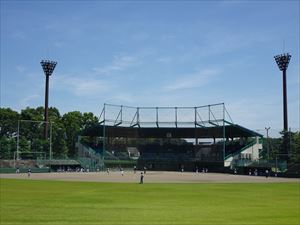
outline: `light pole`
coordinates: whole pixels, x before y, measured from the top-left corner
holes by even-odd
[[[49,154],[49,158],[51,162],[52,159],[52,122],[50,122],[50,139]]]
[[[269,162],[269,135],[268,134],[270,127],[265,127],[265,129],[267,133],[267,158]]]
[[[274,56],[276,62],[279,68],[279,70],[283,72],[283,120],[284,126],[283,130],[284,134],[284,150],[287,154],[288,151],[287,146],[288,145],[287,141],[288,123],[287,103],[287,97],[286,78],[286,71],[288,67],[291,56],[289,53],[285,53],[287,54],[283,54]]]
[[[19,160],[19,138],[20,134],[19,136],[20,130],[20,120],[18,120],[17,136],[17,160]]]
[[[43,60],[40,62],[41,64],[46,77],[45,98],[45,109],[44,118],[45,124],[44,133],[44,137],[47,141],[48,135],[48,104],[49,86],[49,78],[52,74],[57,63],[57,62],[52,61],[48,60]]]

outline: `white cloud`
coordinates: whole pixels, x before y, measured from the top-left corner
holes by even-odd
[[[138,32],[140,33],[136,33],[132,35],[132,39],[136,41],[144,41],[148,39],[149,39],[150,35],[144,32]]]
[[[109,99],[108,100],[108,101],[112,101],[113,103],[122,104],[131,104],[135,103],[137,97],[132,95],[133,94],[127,93],[121,93],[114,95]]]
[[[16,68],[16,69],[19,73],[23,73],[26,69],[25,67],[21,65],[17,65]]]
[[[253,130],[257,130],[259,133],[264,134],[264,127],[271,127],[272,132],[272,136],[277,135],[281,131],[282,123],[282,107],[280,99],[274,99],[273,97],[266,96],[259,98],[237,98],[229,104],[225,105],[234,122],[248,128]],[[289,120],[293,120],[292,114]]]
[[[32,106],[32,104],[33,106],[32,101],[40,97],[39,95],[35,94],[27,96],[26,97],[20,100],[20,104],[21,108],[24,108],[28,106]]]
[[[59,41],[55,41],[53,44],[54,47],[59,48],[64,46],[64,43]]]
[[[264,31],[265,35],[261,35],[262,31],[250,32],[237,32],[234,30],[226,30],[222,29],[214,29],[210,31],[205,34],[201,35],[202,40],[199,43],[193,44],[190,46],[183,46],[183,48],[187,48],[184,53],[178,56],[178,59],[183,62],[188,62],[198,57],[207,59],[208,58],[212,58],[212,56],[216,56],[227,53],[233,53],[249,48],[260,46],[263,44],[268,44],[268,43],[274,35],[274,32],[270,31]],[[243,57],[249,57],[244,54]]]
[[[188,75],[184,75],[180,77],[183,77],[176,80],[176,81],[164,87],[166,88],[163,88],[167,91],[175,91],[185,89],[195,88],[198,87],[208,84],[219,72],[218,70],[210,69],[206,69],[208,70],[203,70],[194,74]]]
[[[55,88],[67,90],[73,94],[77,96],[89,96],[106,92],[111,89],[112,89],[114,85],[113,85],[109,82],[104,80],[100,80],[92,77],[84,77],[64,76],[57,76],[53,79],[52,86]]]
[[[109,65],[102,67],[97,67],[92,69],[97,73],[102,74],[108,74],[117,71],[122,71],[136,64],[138,60],[137,59],[136,57],[128,56],[115,56],[113,62]]]
[[[18,30],[19,31],[13,31],[10,35],[11,38],[18,40],[23,40],[27,39],[27,37],[26,33]]]
[[[167,64],[172,62],[174,60],[170,57],[161,57],[157,59],[158,62]]]
[[[170,39],[175,39],[176,37],[177,36],[170,34],[166,34],[168,35],[163,35],[162,38],[162,40],[167,41],[172,40]]]

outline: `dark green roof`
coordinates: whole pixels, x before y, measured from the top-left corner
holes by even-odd
[[[228,124],[224,126],[198,127],[167,127],[130,127],[112,126],[108,126],[98,125],[87,129],[81,134],[84,136],[103,136],[104,131],[105,129],[105,136],[110,137],[117,137],[140,138],[164,138],[168,137],[177,138],[223,138],[224,135],[225,138],[248,137],[255,137],[257,136],[262,137],[263,135],[251,130],[236,124]]]

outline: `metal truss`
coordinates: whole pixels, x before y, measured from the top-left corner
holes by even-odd
[[[165,127],[202,127],[223,126],[226,124],[233,124],[232,119],[227,110],[224,103],[213,104],[209,105],[190,107],[136,107],[108,104],[105,103],[99,117],[100,124],[112,126],[131,127],[158,127],[156,128]]]

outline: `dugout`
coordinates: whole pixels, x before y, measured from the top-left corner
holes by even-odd
[[[58,172],[71,171],[76,171],[76,169],[81,167],[81,164],[77,160],[67,159],[66,160],[62,159],[57,159],[53,160],[46,160],[43,162],[39,162],[41,165],[41,163],[45,166],[49,167],[50,169],[50,171]]]

